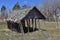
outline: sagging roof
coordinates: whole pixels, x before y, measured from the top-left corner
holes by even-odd
[[[35,7],[30,7],[32,8],[28,8],[19,10],[15,10],[8,16],[7,21],[9,20],[12,21],[22,20],[28,13],[28,12],[34,8]],[[39,10],[37,7],[36,8]]]

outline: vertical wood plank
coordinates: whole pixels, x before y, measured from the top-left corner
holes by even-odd
[[[32,20],[32,26],[34,32],[33,22],[33,18]]]
[[[26,24],[27,24],[25,19],[25,26],[26,28]]]
[[[22,35],[22,40],[24,40],[24,34],[23,27],[21,22],[20,20],[19,24]]]
[[[28,33],[30,30],[30,19],[28,19]]]
[[[28,32],[29,34],[29,19],[26,20],[27,24]]]
[[[40,20],[38,18],[38,23],[39,29],[40,31]]]
[[[36,28],[36,18],[35,20],[35,30]]]
[[[28,27],[27,23],[27,19],[25,19],[25,27]]]

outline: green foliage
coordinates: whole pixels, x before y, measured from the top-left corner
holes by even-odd
[[[1,11],[7,10],[5,9],[7,8],[3,5],[1,9]]]
[[[13,10],[19,10],[20,8],[18,1],[13,8]]]
[[[23,8],[26,8],[27,6],[28,5],[24,5]]]
[[[3,5],[1,9],[1,16],[4,20],[5,17],[6,19],[8,15],[6,11],[6,7]]]
[[[24,5],[22,8],[24,9],[25,8],[30,8],[32,6]]]

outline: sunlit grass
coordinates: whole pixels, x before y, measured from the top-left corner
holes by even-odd
[[[57,26],[57,22],[46,22],[46,21],[44,22],[44,21],[40,21],[40,28],[39,29],[41,29],[42,31],[41,32],[32,32],[32,33],[30,33],[30,35],[27,34],[24,34],[24,38],[25,40],[40,40],[41,39],[41,40],[47,40],[51,36],[52,37],[52,40],[60,40],[60,28],[59,27],[60,27],[60,25]],[[10,30],[10,31],[3,31],[3,29],[9,29],[7,28],[7,24],[6,23],[0,23],[0,40],[22,40],[22,34],[21,33],[18,33]],[[46,30],[46,31],[43,31],[43,30]],[[60,24],[60,21],[59,24]],[[49,35],[50,34],[50,36]],[[57,28],[56,27],[57,27]]]
[[[2,22],[1,24],[0,22],[0,30],[3,29],[7,29],[7,23]]]

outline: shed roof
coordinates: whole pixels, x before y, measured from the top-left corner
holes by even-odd
[[[9,20],[12,21],[22,20],[28,13],[28,12],[34,8],[35,7],[31,7],[29,8],[22,9],[20,10],[16,10],[12,11],[12,13],[8,16],[7,21]],[[36,8],[39,10],[37,7]]]

